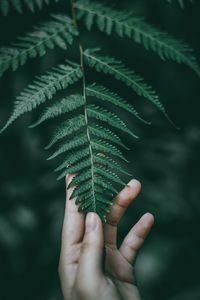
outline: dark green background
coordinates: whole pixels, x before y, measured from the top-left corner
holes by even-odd
[[[125,139],[132,150],[127,154],[130,160],[130,170],[142,183],[142,193],[130,208],[121,223],[119,241],[142,214],[148,211],[154,214],[156,222],[153,230],[138,258],[136,269],[139,284],[144,300],[200,300],[199,270],[200,260],[200,237],[199,232],[200,224],[199,173],[200,133],[199,110],[200,82],[196,75],[186,67],[170,62],[164,62],[151,52],[147,52],[140,46],[131,41],[123,40],[114,35],[112,40],[94,30],[92,34],[81,32],[84,46],[100,46],[107,53],[119,57],[141,74],[156,88],[172,119],[181,128],[178,132],[167,122],[161,114],[144,100],[137,97],[129,90],[108,78],[107,85],[119,92],[124,92],[128,101],[136,103],[140,112],[154,123],[151,127],[141,125],[129,116],[123,116],[128,122],[131,129],[141,137],[137,142]],[[0,299],[51,300],[62,300],[57,273],[57,269],[60,246],[60,237],[65,199],[64,182],[56,182],[56,176],[52,171],[57,163],[53,161],[47,162],[48,153],[43,150],[49,139],[53,126],[51,122],[31,131],[27,127],[38,115],[37,111],[22,117],[0,137],[0,287]],[[170,5],[164,0],[128,0],[124,1],[115,1],[119,8],[134,9],[136,13],[143,16],[155,25],[179,38],[184,38],[195,50],[197,57],[200,49],[200,28],[199,23],[200,3],[190,4],[183,10],[176,4]],[[13,73],[8,71],[0,81],[0,95],[1,101],[0,122],[3,126],[11,111],[14,98],[31,80],[35,74],[41,73],[57,62],[62,61],[65,55],[74,56],[73,51],[67,53],[55,49],[43,58],[32,60],[25,66]],[[26,11],[23,16],[13,12],[6,18],[0,16],[0,45],[6,45],[17,36],[30,29],[35,22],[47,18],[50,12],[55,11],[70,13],[64,0],[57,5],[53,5],[34,15]]]

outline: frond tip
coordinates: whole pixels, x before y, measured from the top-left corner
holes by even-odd
[[[51,3],[51,1],[57,2],[60,0],[10,0],[1,0],[0,3],[0,10],[3,14],[5,16],[10,12],[11,8],[14,8],[17,12],[22,13],[24,8],[26,7],[28,9],[32,12],[34,12],[38,10],[38,9],[41,10],[45,4],[46,5],[47,5]]]
[[[33,128],[39,125],[49,119],[51,119],[57,117],[62,114],[71,112],[77,109],[81,106],[85,104],[84,103],[82,95],[76,94],[78,95],[72,95],[63,99],[59,101],[54,102],[51,106],[47,108],[38,120],[33,124],[29,126],[29,128]]]
[[[56,46],[62,49],[67,49],[68,45],[71,45],[75,36],[78,34],[72,23],[72,20],[68,17],[64,15],[52,15],[52,20],[48,22],[43,23],[38,26],[34,28],[35,30],[17,39],[17,42],[14,43],[13,46],[0,48],[0,76],[2,76],[4,72],[10,68],[14,71],[20,66],[25,64],[29,58],[34,58],[38,56],[42,56],[46,54],[47,49],[54,49]]]
[[[146,22],[142,19],[137,17],[130,11],[119,11],[101,3],[89,0],[78,0],[76,3],[76,7],[78,11],[78,18],[83,20],[88,30],[91,30],[92,26],[95,24],[100,31],[104,32],[108,35],[110,35],[114,32],[118,35],[123,38],[125,37],[131,39],[140,44],[147,50],[151,50],[160,56],[161,59],[166,60],[170,60],[187,65],[189,67],[200,77],[200,69],[192,49],[184,42],[175,38]],[[183,4],[183,0],[179,0],[180,4]]]
[[[13,113],[5,125],[0,132],[1,133],[19,117],[23,114],[27,112],[31,111],[38,106],[43,103],[48,99],[50,100],[55,95],[57,91],[62,90],[66,88],[77,81],[82,77],[82,72],[80,66],[72,67],[68,65],[63,64],[56,67],[52,68],[52,70],[41,76],[36,78],[36,80],[31,84],[22,92],[20,96],[18,96],[16,101],[15,101]]]
[[[112,92],[103,86],[97,85],[94,83],[86,87],[86,92],[87,96],[92,96],[103,101],[109,102],[118,107],[122,109],[123,109],[136,117],[137,119],[146,124],[151,124],[151,123],[143,119],[136,110],[133,106],[128,103],[115,93]]]
[[[122,81],[126,85],[134,90],[138,95],[143,97],[150,101],[169,119],[164,107],[159,100],[159,99],[152,87],[146,84],[141,76],[138,75],[133,71],[125,67],[122,62],[110,57],[97,54],[98,49],[89,49],[84,52],[85,62],[91,67],[95,68],[99,72],[103,72],[107,74],[113,75],[116,79]]]

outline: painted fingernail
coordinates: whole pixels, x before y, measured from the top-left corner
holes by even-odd
[[[90,213],[87,214],[86,219],[86,232],[88,232],[96,230],[96,229],[98,226],[97,217],[95,213],[90,212]]]

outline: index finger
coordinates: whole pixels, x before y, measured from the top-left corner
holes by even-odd
[[[114,199],[111,208],[110,212],[107,217],[107,222],[104,226],[105,245],[109,247],[114,249],[116,248],[117,230],[117,226],[121,218],[130,204],[136,197],[139,193],[141,189],[141,185],[139,181],[135,179],[132,179],[127,185]]]

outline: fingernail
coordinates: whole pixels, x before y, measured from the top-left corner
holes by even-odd
[[[127,186],[132,186],[137,185],[141,186],[141,183],[136,179],[132,179],[128,182]]]
[[[88,232],[96,230],[98,224],[96,214],[94,213],[88,213],[86,217],[86,232]]]
[[[131,179],[127,184],[127,186],[130,186],[134,184],[135,183],[135,179]]]
[[[145,213],[142,218],[144,219],[142,220],[146,220],[153,224],[154,222],[154,216],[150,213]]]

